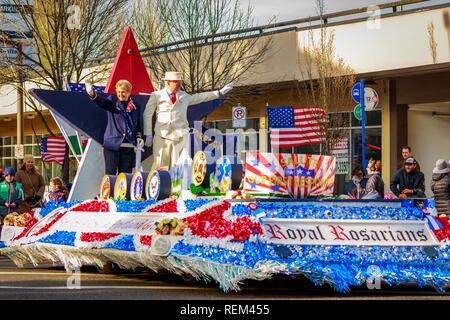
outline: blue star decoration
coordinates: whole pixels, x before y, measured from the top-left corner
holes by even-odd
[[[275,171],[276,167],[274,163],[270,163],[270,166],[269,164],[268,168],[271,172]]]
[[[256,189],[256,182],[253,182],[251,183],[250,184],[251,189]]]
[[[259,165],[260,161],[256,158],[253,160],[252,161],[252,166],[255,167]]]
[[[276,184],[271,186],[273,190],[274,191],[278,191],[280,188],[280,186],[279,186]]]

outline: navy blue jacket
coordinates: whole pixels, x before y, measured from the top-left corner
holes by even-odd
[[[117,96],[113,94],[108,97],[104,98],[98,95],[94,100],[98,106],[108,111],[107,114],[107,124],[104,135],[103,147],[114,151],[118,151],[122,142],[131,142],[126,139],[126,121],[123,115],[119,111],[116,106],[118,102]],[[136,109],[131,110],[131,115],[135,129],[134,136],[136,137],[142,134],[142,119],[139,105],[134,102]]]
[[[393,193],[397,196],[401,194],[404,189],[410,189],[414,191],[414,194],[408,194],[407,197],[420,197],[424,196],[425,189],[424,182],[424,174],[416,169],[415,171],[408,174],[404,168],[400,168],[394,175],[391,180],[390,184],[390,188]]]

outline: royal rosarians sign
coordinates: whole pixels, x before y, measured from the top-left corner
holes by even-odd
[[[439,245],[439,242],[425,221],[403,221],[381,220],[351,220],[323,219],[282,219],[269,218],[262,219],[264,236],[267,242],[276,244],[309,245],[364,245],[409,246]]]

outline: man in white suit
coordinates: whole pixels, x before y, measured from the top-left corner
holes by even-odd
[[[153,142],[153,155],[156,166],[168,170],[175,164],[183,149],[186,148],[189,136],[189,128],[187,118],[187,110],[188,106],[216,99],[221,95],[225,94],[233,88],[233,83],[226,84],[221,90],[190,95],[181,90],[182,77],[181,72],[166,72],[165,77],[161,80],[165,80],[165,88],[161,90],[153,92],[146,106],[143,116],[143,123],[144,133],[146,140],[145,145],[150,146]],[[156,113],[155,136],[152,136],[152,118],[155,111]]]

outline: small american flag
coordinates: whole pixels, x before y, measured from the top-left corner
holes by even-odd
[[[130,112],[134,109],[136,109],[136,108],[132,99],[130,97],[130,100],[127,106],[126,111],[126,112]]]
[[[83,83],[68,83],[68,87],[67,89],[68,91],[79,92],[85,92],[85,84]],[[106,87],[97,86],[93,86],[93,91],[98,94],[99,93],[103,93],[105,88]]]
[[[323,124],[326,120],[324,109],[312,107],[274,107],[272,108],[268,108],[268,118],[269,122],[271,146],[275,148],[291,147],[312,144],[321,144],[325,139]]]
[[[56,162],[61,165],[63,164],[65,152],[65,141],[64,137],[48,137],[41,139],[41,144],[40,148],[41,156],[44,162]]]

